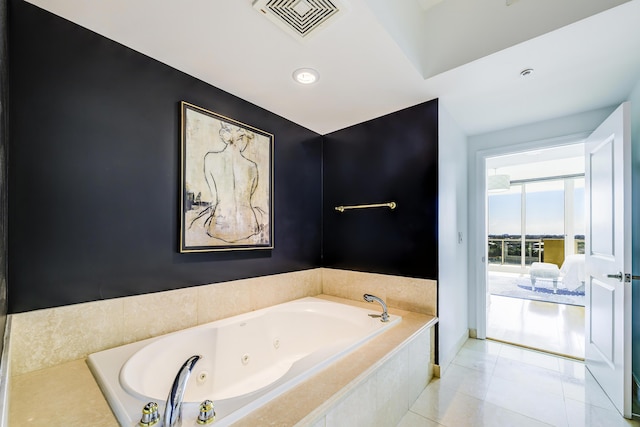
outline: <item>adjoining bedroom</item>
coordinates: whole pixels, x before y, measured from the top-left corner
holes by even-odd
[[[584,310],[585,302],[584,273],[585,223],[584,200],[584,143],[577,143],[558,147],[504,155],[487,159],[488,206],[487,337],[578,359],[584,359]]]

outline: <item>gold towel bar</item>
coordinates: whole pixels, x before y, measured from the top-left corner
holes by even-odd
[[[370,204],[361,205],[345,206],[339,206],[335,207],[335,210],[340,212],[344,212],[345,210],[352,209],[377,208],[375,207],[387,207],[393,210],[397,206],[395,202],[386,202],[388,203]]]

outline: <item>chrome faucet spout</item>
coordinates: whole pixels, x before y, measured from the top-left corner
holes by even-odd
[[[195,365],[202,356],[195,355],[187,359],[178,372],[175,378],[166,402],[164,420],[164,427],[180,427],[182,424],[182,404],[187,383],[192,370]]]
[[[386,322],[389,321],[389,316],[387,311],[387,307],[384,301],[380,298],[374,295],[368,294],[364,294],[363,297],[366,302],[378,302],[382,307],[383,311],[381,315],[377,315],[374,317],[380,317],[382,322]]]

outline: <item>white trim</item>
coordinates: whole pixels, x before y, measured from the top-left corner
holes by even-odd
[[[521,225],[520,223],[521,246],[520,267],[521,271],[526,271],[526,263],[525,259],[526,251],[526,234],[527,214],[526,203],[527,187],[527,183],[522,183],[520,191],[520,217]],[[484,232],[487,233],[488,229]]]
[[[565,241],[564,254],[565,258],[574,253],[575,241],[575,208],[574,204],[575,190],[575,178],[571,179],[564,179],[564,231]]]
[[[544,148],[548,148],[567,145],[581,142],[589,136],[590,132],[581,132],[564,136],[531,141],[505,146],[484,149],[476,151],[475,166],[475,188],[471,188],[475,197],[470,197],[473,206],[468,207],[470,212],[476,212],[475,221],[472,221],[473,231],[475,238],[475,245],[470,247],[471,251],[469,261],[470,265],[475,264],[475,275],[472,279],[476,284],[476,326],[478,339],[486,339],[487,317],[487,257],[487,202],[486,179],[487,174],[486,165],[486,160],[491,157],[528,151]]]
[[[476,176],[474,189],[476,209],[470,206],[470,212],[477,212],[474,228],[475,233],[475,246],[470,258],[470,263],[475,263],[475,283],[477,310],[476,327],[478,339],[486,339],[487,305],[487,251],[487,223],[486,158],[491,156],[488,154],[496,149],[479,151],[476,154]]]

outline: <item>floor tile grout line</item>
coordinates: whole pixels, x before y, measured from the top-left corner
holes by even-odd
[[[516,366],[521,365],[525,365],[541,369],[548,371],[550,375],[559,381],[560,385],[560,394],[556,395],[558,397],[562,400],[562,405],[563,413],[561,416],[568,427],[569,423],[564,392],[564,387],[561,380],[561,374],[558,363],[558,370],[547,369],[547,368],[533,364],[530,364],[522,360],[513,359],[506,356],[502,356],[503,351],[509,346],[501,343],[493,370],[491,374],[487,391],[487,395],[491,387],[491,386],[496,378],[503,381],[507,381],[516,385],[520,382],[496,376],[495,371],[497,368],[498,362],[502,359],[514,364]],[[487,403],[499,408],[542,423],[547,424],[544,420],[534,417],[496,403],[487,401],[486,396],[482,400],[483,404]],[[537,353],[536,352],[526,348],[522,351],[527,352]],[[456,391],[459,392],[468,396],[464,391]],[[557,356],[549,356],[553,358]],[[483,352],[477,352],[481,354]]]
[[[510,342],[496,338],[490,337],[485,338],[490,341],[497,342],[502,344],[527,350],[537,353],[570,360],[580,362],[584,362],[586,358],[582,357],[574,356],[550,350],[541,349],[523,344]]]
[[[572,398],[567,392],[569,381],[576,380],[576,387],[582,388],[586,394],[588,385],[586,381],[587,371],[584,378],[579,378],[580,374],[570,375],[563,371],[559,356],[548,356],[558,359],[558,371],[544,367],[528,363],[524,361],[501,356],[503,351],[506,347],[501,344],[498,348],[497,355],[493,353],[495,349],[490,349],[486,346],[480,348],[474,344],[473,348],[467,344],[470,340],[461,347],[473,352],[469,355],[476,354],[481,359],[483,355],[495,356],[495,360],[491,365],[491,372],[485,369],[477,369],[477,367],[456,363],[457,355],[452,364],[464,369],[471,369],[489,377],[489,383],[487,387],[487,393],[496,378],[512,382],[507,378],[496,376],[496,369],[501,358],[513,364],[516,369],[519,365],[543,369],[548,372],[551,377],[559,381],[561,394],[557,396],[562,403],[558,408],[558,425],[565,427],[571,426],[570,421],[571,414],[569,410],[568,403],[579,405],[585,408],[588,414],[594,411],[604,411],[612,417],[609,421],[616,419],[619,424],[623,425],[614,408],[606,408],[596,403]],[[491,401],[487,401],[487,394],[482,398],[469,394],[455,386],[443,385],[441,381],[438,387],[446,388],[448,392],[452,392],[478,401],[483,408],[487,405],[545,424],[550,420],[543,420]],[[435,423],[444,426],[441,422],[425,416],[409,408],[408,412]],[[579,368],[586,370],[583,363],[570,360],[568,362],[580,364]],[[523,349],[522,352],[540,353],[534,350]],[[447,374],[447,370],[439,381],[445,380]],[[516,385],[522,381],[511,381]],[[428,385],[422,393],[427,392]],[[630,426],[636,424],[624,424]]]
[[[426,420],[436,423],[440,426],[444,427],[448,427],[440,422],[431,418],[425,416],[409,409],[408,412],[410,412]]]
[[[508,410],[512,412],[515,412],[523,416],[534,419],[534,420],[547,424],[549,424],[539,418],[531,417],[530,415],[522,413],[523,412],[516,411],[513,409],[504,407],[495,403],[496,402],[488,402],[493,404],[494,405],[502,407],[504,409]],[[499,377],[497,377],[499,380],[503,380],[512,382],[516,384],[520,382],[507,380]],[[490,387],[496,377],[492,376],[489,388]],[[566,409],[564,403],[563,406],[564,412],[566,412]],[[564,398],[564,395],[560,397]]]

